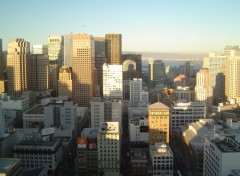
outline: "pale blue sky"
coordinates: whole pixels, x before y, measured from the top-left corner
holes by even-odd
[[[47,44],[48,35],[66,34],[70,32],[77,33],[86,33],[95,36],[103,36],[107,33],[122,33],[122,41],[123,51],[134,51],[139,52],[143,51],[156,52],[184,52],[189,53],[215,51],[222,51],[225,45],[240,45],[240,14],[239,10],[240,4],[240,0],[1,0],[0,5],[0,36],[3,40],[3,46],[5,50],[8,42],[13,38],[21,37],[33,44]]]

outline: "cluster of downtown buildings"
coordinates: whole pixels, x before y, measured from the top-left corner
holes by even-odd
[[[209,57],[204,58],[202,69],[194,71],[192,63],[188,61],[177,68],[166,67],[162,59],[148,59],[148,72],[142,71],[142,58],[140,54],[122,54],[122,34],[107,34],[103,37],[95,37],[85,34],[68,34],[63,36],[48,36],[48,45],[33,45],[30,53],[30,44],[23,39],[14,39],[9,42],[7,52],[2,51],[2,40],[0,40],[0,163],[0,172],[9,176],[38,174],[40,176],[51,174],[80,175],[165,175],[169,176],[178,175],[240,175],[240,125],[239,121],[240,117],[239,105],[240,101],[240,50],[238,46],[226,46],[223,53],[209,53]]]

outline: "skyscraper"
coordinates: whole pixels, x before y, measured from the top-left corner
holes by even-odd
[[[73,101],[82,107],[89,107],[91,99],[94,95],[94,80],[95,58],[95,53],[94,40],[92,36],[91,35],[83,34],[75,34],[77,35],[72,35],[72,50],[73,48],[72,57],[72,64],[73,78],[72,76],[73,82]]]
[[[164,83],[165,77],[166,79],[165,65],[162,60],[158,59],[150,59],[148,63],[149,79],[149,83],[155,84],[159,84]]]
[[[63,65],[65,66],[72,67],[72,36],[73,34],[72,33],[64,35],[64,63]]]
[[[217,100],[224,100],[225,98],[225,88],[224,90],[225,82],[224,69],[227,57],[220,54],[221,53],[215,52],[210,52],[208,57],[204,58],[203,64],[203,68],[207,68],[209,71],[209,72],[211,79],[210,86],[212,87],[213,91],[213,99],[217,104]]]
[[[224,49],[224,55],[227,56],[231,56],[231,52],[235,51],[235,53],[239,55],[240,53],[240,49],[238,45],[234,46],[227,45]]]
[[[64,66],[60,68],[59,72],[58,89],[58,96],[66,96],[70,98],[72,98],[72,68],[70,67]]]
[[[240,103],[240,56],[238,53],[232,52],[230,56],[227,58],[226,62],[225,77],[226,75],[225,84],[225,94],[227,98],[227,100],[234,99],[235,99],[238,104]]]
[[[107,63],[113,65],[115,64],[118,65],[122,64],[122,59],[121,61],[122,53],[122,38],[121,34],[107,34],[105,35],[106,43],[106,51]]]
[[[100,94],[102,97],[103,93],[103,69],[102,67],[105,62],[106,64],[106,45],[105,38],[103,37],[94,37],[95,43],[95,67],[97,70],[98,81],[97,85],[98,84],[100,88],[99,92],[100,90]]]
[[[134,78],[142,78],[142,55],[140,54],[123,54],[122,57],[122,61],[123,63],[127,60],[135,61],[136,65],[136,71],[137,77]]]
[[[190,78],[191,76],[192,78],[193,72],[193,65],[191,61],[187,61],[186,63],[185,61],[185,75]]]
[[[123,97],[123,88],[122,71],[122,65],[109,65],[106,63],[104,63],[103,68],[103,96],[106,98],[118,98],[122,99]]]
[[[32,48],[33,49],[32,52],[30,62],[31,67],[30,68],[30,73],[31,77],[30,78],[30,90],[39,91],[46,91],[49,87],[49,67],[48,53],[47,46],[45,45],[33,45]]]
[[[160,102],[158,102],[148,106],[149,118],[149,145],[154,145],[155,143],[164,142],[169,143],[170,124],[170,108],[164,104]]]
[[[8,45],[7,65],[8,81],[8,94],[15,97],[20,97],[23,91],[28,89],[29,75],[29,71],[30,63],[29,65],[30,51],[30,44],[23,39],[22,39],[16,38],[18,39],[13,39]]]
[[[211,78],[208,69],[202,69],[197,73],[196,78],[195,94],[196,100],[198,100],[204,102],[205,102],[207,114],[211,109],[213,101],[213,94],[211,84]]]
[[[49,66],[49,77],[50,79],[49,88],[54,90],[53,91],[54,95],[57,95],[58,90],[57,82],[58,84],[58,78],[59,68],[64,65],[64,61],[63,50],[64,52],[63,45],[63,36],[49,36],[48,39],[48,48]]]

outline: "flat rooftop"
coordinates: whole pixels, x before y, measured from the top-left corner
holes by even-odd
[[[45,166],[41,166],[43,167],[34,168],[23,171],[22,176],[38,176],[42,173],[45,168],[46,170]]]
[[[24,113],[26,114],[44,114],[44,109],[42,105],[37,105],[39,106],[36,106],[29,110]]]
[[[0,158],[0,173],[5,173],[10,170],[12,169],[10,168],[12,168],[20,162],[20,159],[12,158]]]
[[[230,152],[240,152],[240,144],[237,142],[231,137],[225,137],[224,139],[220,138],[215,138],[211,139],[211,142],[215,143],[215,144],[223,153]]]

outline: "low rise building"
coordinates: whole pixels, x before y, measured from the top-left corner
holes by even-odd
[[[189,87],[185,87],[179,86],[174,90],[174,95],[176,99],[176,100],[180,100],[184,99],[188,102],[193,102],[195,99],[195,95],[194,97],[195,93],[194,90]]]
[[[61,160],[62,154],[62,143],[60,139],[44,140],[43,139],[32,136],[26,138],[15,144],[13,147],[14,158],[16,158],[21,159],[22,163],[22,167],[25,169],[32,168],[38,168],[38,167],[47,165],[48,169],[48,171],[55,171],[59,164]]]
[[[149,142],[149,133],[148,122],[148,118],[147,118],[143,116],[138,116],[140,117],[136,117],[129,119],[129,132],[130,142],[136,143],[140,142],[147,143]]]

